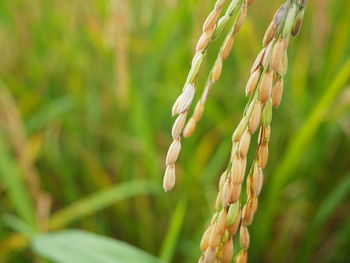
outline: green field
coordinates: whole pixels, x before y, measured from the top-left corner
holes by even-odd
[[[51,0],[1,0],[0,8],[0,263],[80,263],[197,262],[200,255],[199,243],[214,211],[219,179],[229,160],[232,134],[240,120],[247,100],[244,91],[251,67],[262,46],[261,41],[274,13],[284,1],[270,0],[257,0],[249,7],[246,21],[235,39],[232,51],[224,63],[221,78],[215,83],[208,99],[203,117],[192,137],[183,140],[180,156],[176,164],[177,180],[173,191],[164,194],[162,187],[166,153],[171,142],[171,129],[174,119],[171,115],[172,105],[182,90],[203,24],[215,1],[183,0],[77,0],[73,1]],[[268,162],[258,208],[250,230],[249,262],[290,262],[347,263],[350,258],[350,1],[310,0],[306,9],[302,27],[298,36],[290,40],[288,51],[289,63],[281,106],[273,112]],[[199,97],[225,34],[230,27],[225,27],[215,42],[211,43],[199,74],[195,101]],[[238,241],[234,251],[239,252]]]

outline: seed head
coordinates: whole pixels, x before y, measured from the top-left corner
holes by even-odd
[[[214,249],[219,246],[220,241],[220,237],[221,237],[218,231],[217,232],[217,228],[216,223],[212,228],[211,233],[210,231],[209,242],[209,247],[213,248]]]
[[[204,257],[204,263],[214,263],[215,259],[215,249],[214,249],[210,247],[209,246],[205,252]]]
[[[258,142],[259,146],[261,144],[267,144],[269,141],[271,132],[271,128],[270,125],[265,126],[267,127],[261,126],[259,133],[259,138]]]
[[[226,226],[231,226],[236,220],[236,219],[239,215],[239,202],[237,202],[235,203],[230,205],[228,209],[227,219],[226,222]]]
[[[237,184],[242,184],[244,178],[245,168],[246,163],[245,162],[243,157],[243,159],[235,157],[230,171],[230,175],[232,179],[233,184],[239,185]]]
[[[280,25],[281,21],[282,18],[286,9],[286,5],[284,4],[283,3],[275,14],[274,19],[273,21],[276,27],[278,27]]]
[[[221,235],[223,235],[226,227],[227,213],[226,208],[223,208],[221,212],[218,219],[217,226],[217,232]]]
[[[276,109],[280,104],[283,92],[283,80],[282,78],[278,78],[272,90],[272,104]]]
[[[253,65],[251,69],[251,73],[255,72],[258,69],[262,62],[262,60],[264,56],[266,49],[267,48],[263,48],[258,55],[255,60]]]
[[[182,92],[175,102],[172,108],[172,116],[176,116],[175,115],[179,114],[179,107],[182,100],[183,94]]]
[[[253,176],[252,178],[254,191],[258,197],[259,193],[260,194],[263,184],[263,172],[260,166],[256,165],[255,164]]]
[[[268,44],[264,53],[264,55],[262,59],[261,65],[262,65],[264,69],[267,69],[269,66],[270,54],[273,46],[273,42],[275,41],[270,41],[270,43]]]
[[[190,137],[193,133],[196,127],[197,122],[194,117],[191,117],[189,121],[187,123],[184,130],[183,131],[183,136],[187,138],[188,137]]]
[[[245,4],[243,4],[242,9],[237,19],[236,25],[235,28],[234,33],[236,33],[240,30],[241,26],[242,26],[247,14],[247,5]]]
[[[225,208],[229,203],[231,195],[231,188],[230,184],[231,185],[228,181],[229,180],[227,180],[224,185],[223,188],[221,195],[222,208],[223,207]]]
[[[208,247],[210,234],[211,232],[212,226],[209,226],[204,233],[201,240],[200,244],[200,248],[203,253]]]
[[[236,217],[234,223],[229,226],[228,226],[227,230],[228,230],[231,236],[235,235],[238,229],[239,225],[241,221],[241,211],[239,207],[238,213]]]
[[[181,135],[186,119],[187,115],[187,111],[185,111],[180,114],[174,123],[172,130],[172,135],[173,139],[175,139]]]
[[[242,188],[241,184],[233,184],[232,182],[231,186],[231,190],[230,194],[231,194],[229,202],[231,204],[237,202],[240,196],[241,190],[241,186]]]
[[[195,108],[193,116],[197,121],[202,117],[204,110],[204,106],[202,102],[200,101],[198,101]]]
[[[273,76],[272,71],[267,70],[265,73],[262,77],[261,83],[260,86],[260,100],[263,104],[264,103],[269,99],[271,95],[271,91],[273,83]]]
[[[270,43],[274,36],[276,32],[277,28],[274,22],[271,22],[266,32],[265,33],[263,40],[263,46],[267,46]]]
[[[271,100],[268,100],[265,104],[265,105],[262,112],[262,119],[261,117],[262,124],[265,128],[267,126],[271,123],[272,117],[272,104]]]
[[[292,4],[289,10],[288,9],[287,17],[286,17],[282,32],[282,36],[285,40],[286,39],[290,36],[292,27],[293,27],[295,16],[296,16],[297,8],[295,4]]]
[[[203,61],[204,57],[203,53],[199,52],[197,52],[192,61],[191,67],[190,71],[188,75],[188,83],[193,83],[193,82],[197,76],[201,65]]]
[[[294,37],[297,36],[300,30],[303,20],[304,14],[304,10],[300,10],[296,18],[293,26],[292,29],[291,33]]]
[[[222,250],[222,263],[229,263],[231,261],[233,254],[234,247],[233,244],[232,238],[229,238],[225,243]]]
[[[197,43],[196,50],[197,53],[202,52],[207,46],[210,40],[211,39],[214,32],[214,30],[209,30],[205,32],[201,35],[201,36]]]
[[[247,83],[245,91],[246,95],[246,96],[250,94],[253,90],[254,91],[258,83],[260,76],[261,72],[260,69],[256,69],[250,76]]]
[[[245,225],[249,225],[252,223],[254,214],[257,208],[257,199],[256,195],[249,195],[248,198],[247,202],[243,208],[242,213],[242,220]]]
[[[288,67],[288,59],[287,52],[285,51],[283,56],[280,62],[277,70],[278,74],[282,77],[284,77],[287,71]]]
[[[259,100],[257,100],[253,108],[249,121],[249,130],[252,135],[256,130],[259,125],[261,117],[261,104]]]
[[[228,172],[224,171],[221,176],[221,178],[220,176],[219,186],[220,191],[223,187],[226,180],[227,173]]]
[[[216,198],[215,208],[217,212],[221,207],[221,192],[220,190]]]
[[[228,0],[217,0],[215,4],[214,10],[215,8],[215,10],[222,9],[223,8],[227,1]]]
[[[271,69],[275,71],[277,71],[279,67],[280,62],[284,54],[285,42],[281,39],[279,39],[275,44],[273,47],[272,52],[270,64]]]
[[[243,117],[241,121],[233,134],[232,139],[233,142],[238,142],[240,139],[246,127],[247,123],[248,122],[246,117]]]
[[[179,138],[178,138],[174,140],[170,146],[168,152],[166,159],[166,164],[167,166],[176,162],[177,159],[180,151],[181,149],[181,143]]]
[[[222,51],[222,58],[225,59],[227,58],[232,48],[234,41],[234,34],[232,34],[227,38],[226,38]]]
[[[248,230],[246,226],[242,225],[241,224],[240,231],[240,244],[243,249],[246,250],[248,249],[249,245],[250,238]]]
[[[246,157],[248,152],[250,143],[251,135],[249,131],[247,129],[243,134],[239,144],[239,152],[241,157],[244,158]]]
[[[211,80],[212,82],[216,82],[219,78],[221,74],[223,63],[221,59],[218,59],[215,64],[212,71]]]
[[[259,150],[259,155],[258,162],[261,167],[262,168],[264,169],[267,163],[268,155],[268,146],[267,144],[263,144],[263,146],[262,144]]]
[[[217,20],[220,14],[221,10],[213,10],[208,16],[205,22],[204,23],[202,30],[204,32],[206,31],[214,28]]]
[[[175,183],[175,165],[173,164],[167,166],[163,180],[163,188],[165,192],[169,191],[174,187]]]
[[[192,101],[194,96],[195,90],[193,85],[189,83],[187,83],[184,88],[183,91],[180,102],[179,101],[178,112],[181,113],[188,109]]]

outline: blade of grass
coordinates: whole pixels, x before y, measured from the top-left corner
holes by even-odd
[[[334,259],[339,257],[345,259],[342,261],[336,261],[339,262],[345,262],[348,257],[349,238],[350,234],[350,215],[349,215],[342,221],[342,226],[338,229],[336,234],[335,235],[335,246],[324,256],[321,260],[322,263],[329,262],[331,263],[334,262]]]
[[[9,198],[13,206],[16,210],[19,216],[30,226],[34,228],[36,224],[35,219],[35,211],[33,202],[25,184],[21,177],[20,177],[18,168],[15,163],[0,136],[0,179],[6,188]]]
[[[184,198],[182,199],[181,199],[176,208],[172,216],[170,224],[166,235],[162,243],[159,255],[159,257],[167,262],[171,262],[177,245],[180,233],[184,220],[185,214],[186,216],[187,204],[188,200]]]
[[[325,199],[320,205],[317,211],[318,211],[314,217],[308,228],[308,232],[307,232],[303,241],[297,258],[297,262],[310,262],[310,255],[314,246],[317,244],[318,238],[318,234],[322,227],[326,221],[331,215],[334,210],[343,200],[350,192],[350,174],[341,180],[335,188]]]
[[[20,233],[29,238],[34,236],[36,233],[32,228],[27,225],[24,221],[17,217],[13,215],[9,214],[6,214],[2,215],[2,220],[4,223],[5,224],[14,230]]]
[[[44,125],[45,125],[51,121],[55,120],[59,117],[62,116],[72,110],[74,105],[73,102],[72,98],[68,97],[64,97],[53,101],[43,106],[41,110],[28,120],[27,120],[26,124],[26,128],[28,132],[28,134],[31,134],[38,130],[42,129]]]
[[[96,212],[119,201],[135,196],[143,194],[151,194],[159,193],[160,189],[158,184],[151,181],[143,180],[136,180],[117,185],[108,189],[102,191],[86,198],[84,198],[61,210],[57,212],[51,217],[49,225],[51,229],[59,228]]]
[[[142,262],[147,263],[160,263],[161,261],[155,257],[136,247],[134,247],[127,243],[114,239],[79,230],[68,230],[60,232],[40,235],[34,238],[32,245],[34,251],[39,254],[56,262],[65,263],[97,263],[95,262],[104,263]]]
[[[53,214],[49,221],[49,229],[54,229],[59,228],[76,221],[86,216],[96,212],[119,201],[142,194],[156,194],[161,191],[158,184],[154,182],[145,180],[137,180],[129,182],[123,183],[110,188],[82,199],[63,209]],[[15,249],[17,249],[26,245],[28,241],[24,236],[16,233],[10,236],[0,243],[0,257],[5,255]],[[0,146],[0,154],[2,148]]]

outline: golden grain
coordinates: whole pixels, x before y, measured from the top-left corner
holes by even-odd
[[[232,182],[231,187],[229,202],[231,204],[237,202],[239,198],[241,192],[241,188],[242,188],[241,184],[233,184]]]
[[[268,69],[262,77],[260,87],[260,100],[263,104],[264,103],[269,99],[271,95],[271,91],[273,83],[273,72],[269,70]]]
[[[204,263],[214,263],[215,259],[215,249],[214,249],[210,247],[209,246],[205,252],[204,257]]]
[[[272,49],[274,41],[270,41],[270,43],[268,44],[264,53],[264,55],[262,59],[261,64],[265,70],[266,69],[269,67],[269,63]]]
[[[234,41],[234,35],[232,34],[228,36],[225,41],[223,46],[222,53],[222,58],[225,60],[228,56],[232,48]]]
[[[247,125],[248,121],[246,117],[243,117],[238,126],[233,134],[232,139],[233,142],[238,142],[240,139]]]
[[[219,182],[219,190],[223,190],[222,189],[225,183],[227,175],[227,171],[225,171],[221,174]]]
[[[262,144],[259,150],[259,164],[263,170],[266,166],[268,157],[268,146],[267,144],[263,144],[263,146]]]
[[[275,22],[271,22],[266,32],[265,33],[263,40],[263,46],[265,46],[269,44],[273,38],[276,32],[277,28],[275,24],[273,23]]]
[[[251,73],[255,72],[259,67],[262,63],[262,59],[263,60],[266,49],[267,48],[263,48],[258,55],[255,60],[251,69]]]
[[[174,187],[175,183],[175,165],[173,164],[167,166],[163,180],[163,188],[166,192],[171,190]]]
[[[182,131],[185,124],[186,119],[187,115],[187,110],[179,115],[174,123],[173,127],[172,128],[172,135],[173,139],[175,139],[180,136]]]
[[[261,104],[259,100],[256,100],[256,101],[253,108],[249,121],[249,131],[252,135],[255,132],[259,125],[261,117]]]
[[[219,59],[220,60],[217,60],[214,66],[212,71],[211,80],[212,82],[216,82],[219,78],[221,74],[223,63],[223,61]]]
[[[222,250],[222,254],[221,259],[222,257],[222,263],[229,263],[231,260],[233,255],[234,245],[233,247],[233,242],[231,238],[229,238],[225,243]]]
[[[223,235],[226,227],[227,213],[226,209],[224,208],[221,212],[218,219],[217,226],[217,230],[220,235]]]
[[[178,157],[179,153],[181,149],[181,143],[179,138],[178,138],[174,140],[170,146],[168,152],[166,159],[166,165],[168,166],[175,163]]]
[[[186,138],[191,136],[195,129],[197,121],[196,123],[196,121],[194,117],[191,117],[189,121],[187,123],[183,131],[183,136]]]
[[[258,69],[256,69],[250,76],[250,78],[248,80],[245,91],[246,96],[250,94],[250,93],[254,91],[258,83],[261,73],[262,72]]]
[[[260,194],[263,184],[263,173],[262,168],[256,165],[252,179],[253,183],[254,191],[257,196]]]
[[[204,23],[202,30],[204,32],[210,30],[214,28],[220,14],[220,10],[213,10],[208,16]]]
[[[249,131],[250,130],[246,130],[243,134],[239,144],[239,153],[242,158],[245,158],[247,155],[249,148],[250,143],[251,135]]]
[[[209,226],[206,230],[203,235],[200,243],[200,248],[202,252],[203,250],[203,252],[208,248],[209,244],[209,239],[212,228],[212,226]]]
[[[275,44],[273,47],[271,57],[270,66],[272,70],[277,71],[281,60],[284,53],[285,47],[285,43],[283,39],[279,39]]]
[[[276,108],[280,105],[283,92],[283,80],[282,78],[278,78],[272,90],[272,105]]]
[[[241,248],[245,249],[246,250],[248,249],[249,245],[250,238],[248,230],[246,226],[242,225],[241,224],[240,231],[240,242]]]
[[[220,241],[220,237],[221,237],[218,231],[217,230],[217,224],[215,224],[212,228],[210,232],[209,239],[209,243],[208,241],[209,247],[210,247],[214,249],[218,246]]]
[[[247,7],[246,3],[243,3],[243,6],[241,11],[238,16],[236,24],[234,31],[234,33],[237,33],[241,28],[246,17],[247,13]]]
[[[235,262],[236,263],[246,263],[247,261],[247,251],[243,250],[241,250],[237,256]]]

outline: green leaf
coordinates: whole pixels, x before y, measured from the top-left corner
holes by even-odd
[[[172,216],[170,224],[168,228],[168,231],[164,240],[161,247],[160,254],[160,258],[170,262],[173,257],[176,247],[178,243],[180,232],[181,231],[186,213],[187,207],[187,199],[181,199],[176,208]]]
[[[319,241],[318,236],[322,227],[330,216],[336,207],[343,201],[345,197],[347,197],[350,191],[350,174],[341,180],[335,188],[329,195],[321,204],[317,210],[318,211],[314,217],[308,228],[307,232],[301,246],[301,250],[297,262],[309,262],[310,256],[312,249],[317,243]]]
[[[45,105],[40,109],[38,113],[37,113],[26,122],[26,126],[28,133],[32,133],[43,128],[43,126],[50,122],[51,121],[56,120],[61,116],[62,116],[73,109],[74,104],[72,99],[68,97],[65,97],[58,99],[51,102],[46,105]]]
[[[32,242],[32,247],[35,252],[44,257],[58,263],[122,263],[129,262],[156,263],[160,263],[161,261],[155,257],[139,249],[121,241],[79,230],[68,230],[65,231],[41,235],[34,238]]]
[[[0,181],[5,187],[10,200],[14,208],[22,219],[32,227],[34,227],[36,223],[35,222],[34,206],[26,185],[24,181],[21,177],[15,162],[6,147],[6,146],[0,137]]]
[[[80,200],[54,214],[50,220],[50,228],[57,228],[85,217],[92,214],[117,202],[133,196],[136,196],[142,194],[159,193],[161,189],[157,183],[151,181],[143,180],[136,180],[117,185],[108,189],[102,191]]]
[[[6,225],[18,232],[29,238],[33,237],[36,233],[28,224],[21,219],[16,216],[9,214],[3,214],[1,218],[5,225]]]

